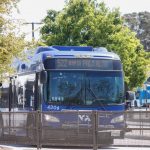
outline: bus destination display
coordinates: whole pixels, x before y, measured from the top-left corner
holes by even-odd
[[[55,69],[92,69],[107,70],[113,70],[113,61],[111,60],[94,59],[83,59],[77,58],[71,59],[73,58],[68,59],[60,58],[62,59],[58,58],[60,59],[55,59]]]

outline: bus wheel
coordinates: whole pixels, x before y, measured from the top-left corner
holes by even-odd
[[[28,114],[27,119],[27,129],[26,134],[27,132],[27,137],[29,138],[30,142],[32,142],[33,143],[36,139],[36,130],[35,126],[36,128],[35,120],[36,122],[35,117],[33,114]]]

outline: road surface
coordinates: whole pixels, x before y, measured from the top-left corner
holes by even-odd
[[[150,150],[150,147],[129,147],[125,146],[127,147],[105,147],[98,149],[101,150]],[[19,146],[9,145],[0,145],[0,150],[37,150],[37,148],[33,147],[25,147],[21,146],[17,145]],[[93,150],[89,148],[90,149],[85,148],[87,149],[81,148],[78,149],[74,148],[52,148],[48,147],[50,148],[43,148],[40,150]]]

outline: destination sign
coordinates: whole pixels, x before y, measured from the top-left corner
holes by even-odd
[[[77,58],[73,59],[56,59],[56,60],[55,64],[56,68],[61,69],[99,69],[106,70],[110,69],[111,70],[113,69],[113,65],[111,60],[107,60],[91,59],[84,59]]]
[[[44,65],[46,70],[47,69],[87,69],[91,70],[89,69],[104,70],[121,70],[121,65],[120,61],[118,61],[115,63],[114,64],[114,60],[104,59],[94,59],[88,58],[84,59],[78,58],[55,58],[53,59],[49,59],[45,60]]]

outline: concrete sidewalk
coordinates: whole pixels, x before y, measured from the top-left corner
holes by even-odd
[[[27,147],[21,146],[17,145],[19,146],[9,145],[0,145],[0,150],[37,150],[37,148],[35,147]],[[101,150],[128,150],[126,149],[131,150],[150,150],[150,147],[129,147],[125,146],[127,147],[105,147],[98,149]],[[79,149],[73,148],[53,148],[55,147],[51,148],[50,147],[48,148],[43,148],[40,150],[92,150],[91,148],[87,149],[89,148],[77,148]]]

